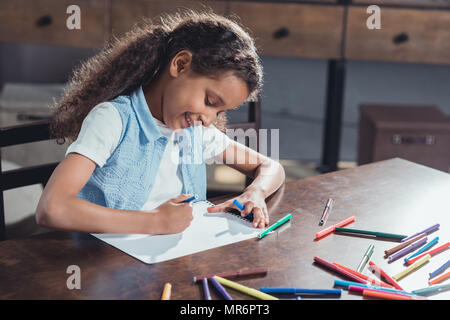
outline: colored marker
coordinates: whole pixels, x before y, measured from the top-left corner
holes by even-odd
[[[431,257],[431,255],[427,254],[424,258],[418,261],[403,271],[396,275],[392,277],[393,279],[397,281],[403,278],[408,275],[412,272],[416,270],[428,262]]]
[[[333,200],[334,199],[329,198],[322,214],[321,218],[319,222],[319,226],[320,226],[324,225],[327,219],[332,208]]]
[[[393,288],[393,286],[389,284],[385,283],[381,281],[376,280],[361,273],[357,271],[344,266],[333,262],[333,264],[353,274],[354,275],[359,277],[366,281],[371,285],[376,285],[381,287],[392,288]]]
[[[220,294],[225,300],[233,300],[233,299],[228,293],[224,287],[218,282],[216,277],[214,276],[209,279],[212,284],[214,287]]]
[[[390,255],[398,251],[424,237],[428,235],[425,233],[423,233],[407,241],[403,242],[400,244],[388,250],[386,250],[384,251],[386,256],[385,257],[385,258]]]
[[[164,286],[163,292],[162,293],[161,300],[170,300],[171,295],[171,291],[172,285],[170,283],[166,283]]]
[[[183,202],[190,202],[198,199],[198,197],[199,196],[195,195],[189,198],[184,200]]]
[[[428,239],[425,237],[414,243],[413,243],[399,251],[395,253],[388,257],[389,264],[396,260],[400,258],[410,252],[417,249],[418,248],[426,243]]]
[[[332,295],[341,296],[342,290],[340,289],[311,289],[297,288],[275,287],[262,287],[261,286],[260,291],[265,293],[280,294],[287,294],[308,295],[312,294],[323,295]]]
[[[227,279],[216,276],[213,276],[215,277],[211,278],[216,280],[222,284],[238,291],[242,292],[246,294],[262,300],[279,300],[279,299],[275,297],[262,292],[255,289],[244,286],[240,284]]]
[[[241,210],[244,210],[245,206],[240,203],[236,198],[234,201],[233,199],[233,204],[237,205],[235,206],[237,207]],[[251,213],[246,216],[251,220],[253,220],[253,214]]]
[[[447,243],[440,246],[432,250],[430,250],[419,255],[407,261],[407,264],[410,265],[414,263],[418,260],[427,255],[428,254],[432,256],[434,256],[434,255],[442,252],[447,249],[450,245],[450,242],[447,242]]]
[[[426,229],[411,236],[409,236],[401,240],[401,242],[407,241],[416,236],[423,233],[426,233],[427,235],[439,229],[440,224],[436,224]]]
[[[374,247],[373,243],[372,245],[371,243],[366,251],[362,259],[357,268],[358,273],[359,272],[362,272],[364,269],[368,261],[371,257],[373,253]]]
[[[204,295],[206,301],[207,300],[211,300],[211,297],[209,288],[208,284],[208,280],[207,278],[203,278],[202,282]]]
[[[396,239],[400,240],[406,237],[406,235],[393,234],[389,233],[380,232],[365,230],[357,229],[343,228],[335,227],[335,232],[351,233],[358,234],[369,235],[377,237],[389,238]]]
[[[255,268],[251,269],[245,268],[247,269],[242,269],[237,271],[229,272],[216,273],[212,274],[198,276],[194,276],[193,279],[194,282],[200,281],[204,278],[210,278],[216,275],[221,277],[230,279],[243,277],[250,276],[266,276],[269,269],[265,268]]]
[[[330,263],[329,262],[318,257],[314,257],[314,261],[319,264],[346,277],[356,282],[366,284],[367,282],[363,279],[337,266]]]
[[[436,270],[429,274],[429,277],[430,279],[435,277],[447,269],[450,265],[450,260],[448,260],[448,261]]]
[[[355,221],[355,216],[352,216],[340,222],[325,229],[315,234],[315,239],[318,239],[330,234],[334,231],[336,227],[342,227],[351,223]]]
[[[404,260],[406,264],[407,260],[411,259],[426,251],[427,250],[437,243],[439,241],[439,237],[437,237],[435,238],[427,244],[411,255],[404,259]]]
[[[440,292],[445,291],[450,289],[450,283],[446,283],[448,284],[430,286],[425,288],[414,290],[412,292],[418,295],[424,295],[435,294]]]
[[[393,279],[384,271],[373,262],[369,260],[369,264],[371,269],[373,273],[378,273],[380,277],[384,278],[385,280],[386,281],[392,285],[397,289],[399,290],[403,290],[403,288]]]
[[[293,214],[289,214],[280,219],[271,226],[269,227],[264,231],[259,234],[258,237],[260,239],[262,238],[269,233],[269,232],[282,225],[291,219],[292,215]]]
[[[396,294],[392,293],[384,292],[373,291],[368,289],[363,291],[363,296],[383,299],[400,300],[419,300],[418,298],[410,296]]]
[[[403,290],[399,290],[391,288],[381,287],[376,285],[362,284],[354,282],[348,281],[338,280],[334,280],[334,286],[340,286],[348,289],[349,286],[356,286],[371,289],[376,289],[388,292],[396,293],[411,294],[408,292]]]
[[[390,294],[395,295],[406,297],[416,298],[417,299],[422,300],[423,298],[416,296],[412,294],[406,293],[392,292],[388,292],[384,290],[380,290],[372,288],[364,288],[360,286],[349,286],[348,290],[351,291],[362,293],[365,291],[370,291],[376,293],[386,293]]]
[[[433,279],[434,280],[429,281],[429,284],[436,284],[445,280],[449,277],[450,277],[450,271],[440,276]]]

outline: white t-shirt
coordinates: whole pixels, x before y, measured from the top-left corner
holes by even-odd
[[[96,163],[99,167],[103,166],[114,151],[118,144],[122,133],[122,121],[118,110],[109,102],[103,102],[94,107],[89,113],[83,121],[82,126],[77,139],[68,148],[66,152],[66,157],[70,152],[75,152],[83,155],[89,158]],[[174,141],[174,131],[155,118],[155,120],[161,133],[169,138],[156,177],[154,185],[148,198],[141,210],[151,210],[168,200],[181,194],[182,190],[182,182],[180,170],[178,169],[179,157],[175,156],[179,154],[179,147]],[[230,139],[222,132],[212,125],[208,127],[203,127],[203,154],[204,160],[212,158],[224,151],[230,142]]]

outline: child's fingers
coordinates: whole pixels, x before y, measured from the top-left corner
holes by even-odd
[[[267,208],[263,208],[263,212],[265,220],[265,226],[268,226],[269,224],[269,217]]]
[[[180,203],[189,198],[195,195],[193,194],[181,194],[176,197],[171,199],[172,202],[176,203]]]
[[[220,204],[210,207],[207,208],[207,211],[210,213],[214,213],[223,211],[232,207],[232,202],[229,200]]]
[[[258,207],[255,207],[253,210],[254,219],[253,220],[253,227],[258,228],[263,228],[265,224],[265,218],[262,209]]]
[[[241,215],[245,217],[246,216],[251,213],[253,209],[255,204],[253,203],[255,202],[249,201],[247,202],[246,202],[244,206],[244,210],[242,211]]]

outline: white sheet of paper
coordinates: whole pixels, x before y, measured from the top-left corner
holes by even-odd
[[[208,201],[198,201],[193,204],[193,219],[189,227],[181,233],[165,235],[125,234],[92,234],[93,236],[134,257],[147,264],[151,264],[165,261],[210,249],[257,237],[261,229],[253,228],[250,222],[241,219],[229,213],[224,212],[214,213],[208,213],[206,208],[213,205]]]

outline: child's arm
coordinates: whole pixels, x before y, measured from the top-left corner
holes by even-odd
[[[192,219],[192,208],[186,203],[180,203],[190,195],[182,195],[170,200],[154,210],[150,211],[123,210],[107,208],[76,197],[89,179],[96,166],[95,162],[86,157],[76,153],[70,153],[56,168],[49,180],[42,194],[36,210],[36,220],[38,224],[47,227],[74,231],[96,233],[130,233],[153,234],[175,233],[183,231],[190,223]]]
[[[233,203],[233,199],[237,199],[246,207],[242,212],[244,216],[253,213],[254,217],[253,226],[261,228],[268,225],[269,221],[268,213],[265,199],[277,190],[283,183],[285,179],[285,175],[284,168],[277,162],[235,141],[231,141],[223,153],[219,154],[216,158],[229,166],[254,179],[252,183],[248,186],[240,196],[229,200],[208,209],[210,213],[232,208],[237,209]]]

